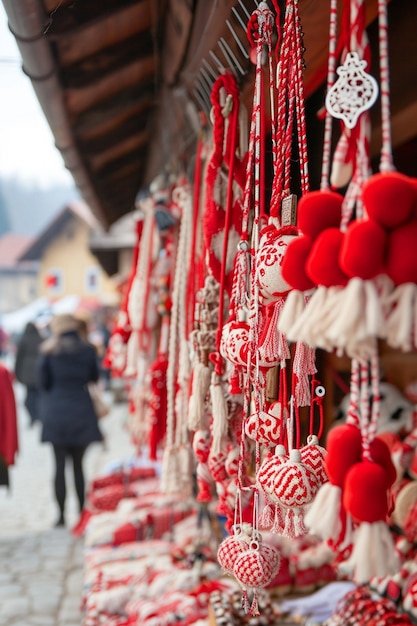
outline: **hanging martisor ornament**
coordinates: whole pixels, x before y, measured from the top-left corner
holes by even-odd
[[[183,266],[184,259],[189,259],[191,245],[192,199],[189,187],[185,181],[180,180],[173,191],[173,198],[178,208],[181,218],[178,241],[175,258],[175,268],[172,295],[172,303],[169,333],[167,379],[167,408],[166,443],[163,454],[161,477],[161,491],[165,493],[176,493],[181,492],[184,496],[191,495],[192,453],[188,433],[186,404],[188,400],[187,392],[189,383],[187,379],[188,366],[187,343],[185,336],[185,319],[187,290],[186,277]]]

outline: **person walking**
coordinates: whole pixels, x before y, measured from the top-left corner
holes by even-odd
[[[65,511],[66,489],[65,470],[67,457],[72,459],[74,482],[81,514],[84,507],[85,493],[85,482],[83,468],[83,459],[87,448],[92,442],[102,442],[102,434],[99,428],[98,420],[88,388],[88,384],[97,382],[99,374],[95,349],[79,335],[79,320],[68,314],[60,314],[51,320],[51,337],[41,344],[37,368],[39,386],[41,391],[40,402],[40,413],[42,425],[41,441],[51,443],[53,448],[55,463],[54,490],[59,510],[59,516],[55,526],[65,526]]]
[[[39,392],[36,377],[36,363],[39,351],[39,347],[43,340],[42,336],[34,322],[27,322],[21,338],[17,346],[14,368],[14,372],[16,379],[26,388],[25,405],[26,409],[29,414],[30,426],[39,420],[39,411],[38,407],[39,397]]]

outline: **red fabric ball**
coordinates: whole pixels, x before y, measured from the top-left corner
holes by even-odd
[[[328,228],[321,233],[314,242],[310,253],[307,260],[306,271],[310,279],[318,285],[322,285],[326,287],[337,286],[345,286],[348,281],[348,277],[342,270],[339,265],[339,257],[344,238],[344,234],[337,228]]]
[[[370,461],[363,461],[352,466],[349,470],[346,476],[343,498],[343,504],[346,510],[352,517],[355,521],[373,523],[379,521],[385,521],[388,513],[388,500],[387,496],[388,482],[388,476],[386,471],[380,464]]]
[[[384,227],[390,229],[400,225],[409,219],[415,209],[417,201],[417,194],[413,185],[408,177],[398,172],[389,172],[387,173],[378,173],[370,177],[363,186],[362,197],[368,216],[376,221]]]
[[[380,224],[373,220],[356,220],[350,223],[345,234],[340,254],[340,265],[343,271],[350,277],[358,277],[364,280],[371,279],[384,271],[384,264],[387,241],[387,234]]]
[[[326,442],[327,454],[324,463],[326,473],[331,483],[342,488],[344,483],[345,477],[350,468],[361,460],[362,448],[361,434],[359,428],[351,424],[343,424],[334,427],[329,431]]]
[[[391,487],[394,483],[397,477],[396,469],[393,463],[390,450],[386,442],[380,436],[376,436],[370,444],[370,453],[373,461],[381,466],[386,471],[388,483],[388,487]]]
[[[386,273],[396,285],[407,283],[417,283],[417,220],[411,220],[393,230],[388,236],[386,266]]]
[[[302,233],[310,236],[313,240],[324,230],[331,227],[339,227],[341,220],[341,216],[343,197],[341,194],[331,191],[313,191],[306,194],[300,198],[297,209],[297,224]]]
[[[283,279],[294,289],[301,291],[306,291],[313,288],[315,284],[307,275],[305,269],[307,259],[312,247],[313,241],[309,236],[301,235],[289,243],[282,262],[281,271]]]

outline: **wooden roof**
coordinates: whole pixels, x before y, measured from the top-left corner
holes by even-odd
[[[57,0],[2,0],[22,55],[24,71],[29,75],[63,157],[82,195],[102,224],[107,227],[132,210],[137,193],[151,182],[167,166],[188,160],[194,152],[201,110],[208,107],[211,84],[222,68],[232,68],[240,83],[244,100],[250,103],[253,84],[253,67],[247,57],[248,47],[244,26],[255,5],[254,0]],[[406,147],[408,165],[410,152],[415,155],[414,139],[417,135],[417,58],[414,52],[414,33],[417,22],[417,2],[390,1],[389,8],[389,30],[394,144],[399,150]],[[305,45],[305,92],[311,107],[311,138],[319,147],[321,128],[315,114],[322,104],[320,90],[325,79],[328,48],[329,0],[299,0]],[[366,0],[368,23],[375,59],[377,55],[376,22],[377,0]],[[375,108],[372,153],[378,154],[380,139],[379,111]]]

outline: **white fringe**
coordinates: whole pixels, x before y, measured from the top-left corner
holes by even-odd
[[[319,489],[311,505],[306,513],[304,518],[305,524],[313,534],[322,539],[327,540],[331,539],[336,540],[338,539],[342,529],[342,525],[340,517],[342,494],[341,488],[328,482],[322,485]]]
[[[277,327],[280,332],[286,335],[295,322],[302,314],[306,306],[305,293],[294,289],[290,291],[285,301],[279,317]]]
[[[376,577],[381,578],[385,576],[394,574],[399,571],[400,564],[398,556],[395,551],[395,548],[392,536],[388,527],[383,521],[372,523],[362,522],[358,528],[354,531],[354,546],[351,556],[339,566],[340,572],[350,574],[356,584],[364,584],[370,581],[371,578]]]
[[[200,362],[197,362],[193,369],[192,388],[188,408],[188,427],[190,431],[203,430],[207,430],[208,424],[208,418],[206,408],[206,398],[210,388],[211,372],[209,367]]]
[[[212,440],[211,453],[216,456],[222,449],[226,438],[228,429],[228,418],[227,405],[221,378],[213,371],[210,388],[210,392],[212,407],[213,422],[212,429]]]

